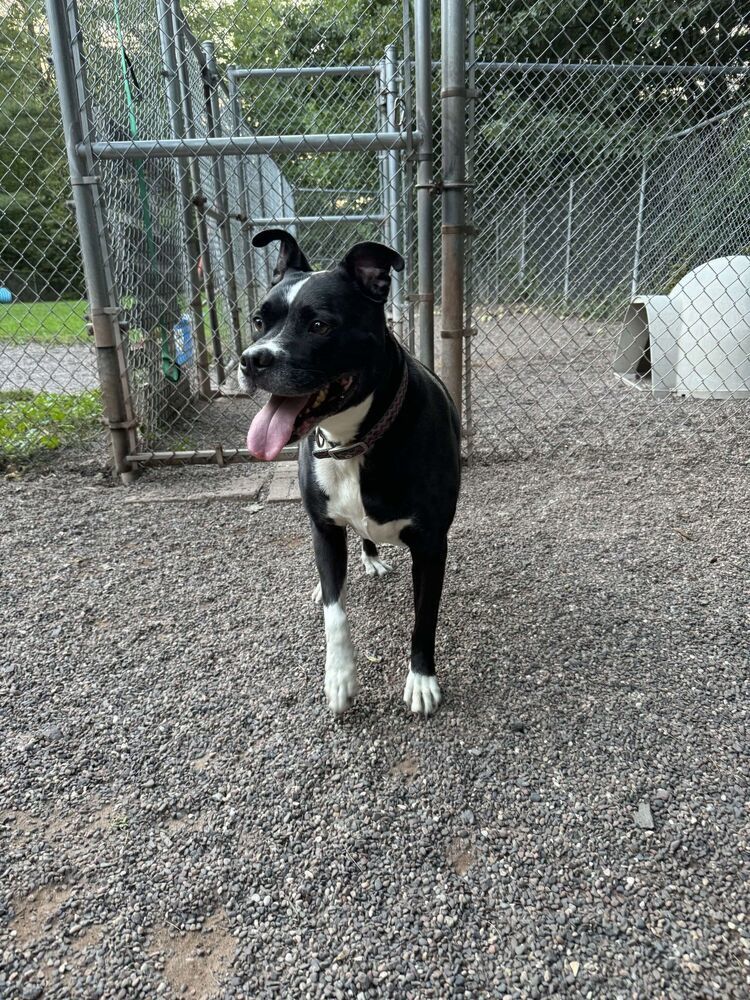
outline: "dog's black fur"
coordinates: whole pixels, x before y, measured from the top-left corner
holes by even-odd
[[[256,235],[255,246],[279,240],[281,247],[272,285],[254,317],[254,344],[243,354],[239,378],[247,388],[260,388],[275,394],[274,399],[309,396],[290,438],[302,437],[299,454],[299,477],[304,504],[310,519],[326,621],[328,648],[326,686],[333,711],[344,711],[357,688],[343,605],[343,593],[347,568],[346,526],[353,526],[363,538],[364,565],[382,567],[375,542],[393,530],[392,540],[408,546],[411,552],[415,612],[410,671],[405,698],[414,712],[431,713],[441,699],[435,676],[435,634],[446,563],[448,532],[455,513],[460,481],[460,421],[454,405],[441,381],[404,350],[387,329],[384,305],[389,292],[391,268],[401,270],[404,262],[395,251],[376,243],[356,244],[336,267],[305,280],[312,270],[292,235],[276,229]],[[358,427],[351,423],[349,430],[359,442],[391,407],[402,380],[405,365],[408,377],[403,403],[391,425],[361,458],[315,457],[317,427],[324,429],[328,447],[349,442],[332,440],[330,432],[346,425],[349,415],[364,414]],[[316,408],[315,393],[330,386],[329,396]],[[363,515],[347,517],[346,510],[358,510],[357,486]],[[275,451],[261,448],[263,458]]]

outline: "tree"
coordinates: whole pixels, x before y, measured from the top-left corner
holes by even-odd
[[[70,189],[55,84],[48,61],[43,6],[36,0],[10,0],[0,18],[0,220],[0,280],[11,282],[22,297],[81,296],[83,285],[79,252],[74,221],[68,203]]]

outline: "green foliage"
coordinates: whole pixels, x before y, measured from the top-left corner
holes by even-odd
[[[85,319],[87,304],[86,300],[66,300],[59,302],[16,303],[9,305],[0,305],[0,343],[22,344],[31,342],[55,345],[64,345],[89,342]]]
[[[13,463],[25,462],[42,453],[53,451],[91,432],[98,424],[101,417],[101,397],[98,389],[77,395],[56,394],[47,392],[35,393],[30,390],[15,390],[0,393],[0,467]]]
[[[482,141],[502,149],[507,173],[525,189],[531,172],[533,185],[543,185],[649,151],[659,138],[702,122],[750,97],[748,77],[665,75],[534,74],[510,72],[483,76],[480,82],[481,101],[478,118]],[[478,58],[511,62],[610,62],[618,64],[709,65],[745,63],[750,57],[750,33],[742,25],[748,8],[737,0],[715,0],[677,4],[669,0],[562,0],[501,0],[491,0],[481,8]]]
[[[38,0],[10,0],[0,7],[0,191],[0,282],[15,279],[16,290],[29,298],[51,298],[65,294],[81,296],[83,289],[80,259],[74,221],[66,202],[71,196],[55,84],[47,58],[46,24],[43,4]]]

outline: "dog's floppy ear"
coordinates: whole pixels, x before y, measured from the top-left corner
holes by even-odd
[[[342,262],[342,266],[367,298],[379,303],[384,303],[388,297],[391,281],[390,270],[402,271],[404,267],[404,261],[400,254],[385,245],[374,242],[361,242],[351,248]]]
[[[266,247],[269,243],[277,241],[280,243],[279,255],[273,273],[271,284],[274,285],[281,281],[288,269],[306,272],[312,272],[311,267],[295,238],[288,232],[278,229],[269,229],[257,233],[252,240],[253,247]]]

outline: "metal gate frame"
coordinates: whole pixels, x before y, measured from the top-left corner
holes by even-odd
[[[195,316],[199,367],[207,345],[196,268],[199,244],[204,242],[205,215],[190,167],[182,164],[199,156],[213,159],[220,188],[223,157],[289,152],[378,151],[384,155],[389,235],[394,235],[399,165],[392,154],[401,152],[417,160],[416,222],[419,269],[415,299],[419,315],[419,356],[430,368],[434,364],[433,323],[434,287],[433,264],[432,201],[436,190],[432,174],[431,14],[429,0],[413,0],[415,129],[410,117],[402,127],[397,122],[394,91],[395,51],[387,50],[382,72],[385,78],[384,128],[374,132],[295,135],[220,135],[217,129],[203,139],[191,135],[181,110],[178,90],[167,89],[172,135],[154,139],[102,140],[95,132],[77,0],[46,0],[49,28],[90,307],[90,313],[106,423],[110,433],[115,468],[124,483],[132,482],[140,466],[211,463],[222,465],[256,460],[244,448],[138,453],[137,424],[127,366],[120,304],[111,268],[105,202],[97,165],[106,160],[143,162],[164,157],[175,161],[189,242],[191,306]],[[442,337],[447,341],[443,370],[450,391],[460,408],[463,319],[464,79],[464,4],[444,0],[443,157],[443,286],[445,290]],[[176,39],[168,34],[180,17],[174,0],[159,0],[161,47],[167,70],[173,69]],[[404,319],[404,301],[397,282],[396,317]],[[212,48],[204,45],[204,60],[210,74],[214,65]],[[295,459],[296,448],[283,451],[284,459]],[[236,336],[238,320],[232,308],[232,325]],[[199,383],[207,393],[205,371]],[[237,290],[229,298],[236,308]],[[165,74],[176,82],[178,73]]]

